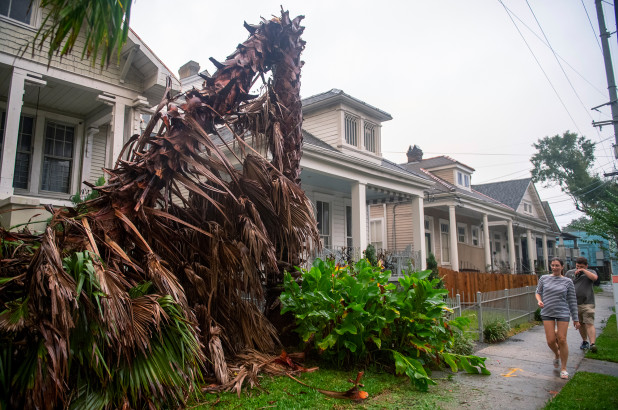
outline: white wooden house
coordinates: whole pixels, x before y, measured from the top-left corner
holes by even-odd
[[[124,143],[131,135],[141,132],[145,116],[149,115],[152,107],[159,103],[163,95],[167,77],[171,75],[174,91],[180,90],[180,82],[135,33],[130,31],[128,40],[121,51],[120,62],[112,58],[112,63],[103,69],[80,58],[83,38],[78,39],[74,53],[61,59],[54,57],[48,67],[47,48],[30,50],[22,55],[21,51],[32,41],[45,13],[39,6],[39,1],[35,0],[29,9],[30,0],[13,0],[0,7],[0,145],[0,210],[45,204],[59,206],[70,205],[69,197],[83,188],[81,181],[85,180],[93,182],[103,175],[102,167],[112,167]],[[0,223],[7,228],[29,220],[41,211],[21,211],[0,214]],[[33,220],[45,220],[46,216],[42,214]]]

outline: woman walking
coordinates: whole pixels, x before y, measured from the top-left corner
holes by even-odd
[[[541,317],[543,322],[547,343],[555,356],[554,363],[555,368],[561,367],[560,375],[561,379],[568,379],[569,375],[567,371],[568,347],[566,338],[569,321],[569,315],[573,320],[575,329],[579,329],[580,325],[578,317],[577,303],[573,281],[563,276],[562,277],[563,263],[559,258],[553,258],[550,264],[551,274],[541,276],[538,283],[535,296],[541,309]]]

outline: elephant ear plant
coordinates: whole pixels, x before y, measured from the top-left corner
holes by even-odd
[[[324,261],[317,259],[311,269],[302,271],[302,276],[297,283],[288,272],[284,281],[285,292],[280,296],[284,312],[291,312],[295,315],[297,326],[296,330],[304,341],[311,344],[325,357],[336,361],[340,364],[365,364],[371,362],[387,362],[394,366],[397,374],[406,374],[420,390],[427,391],[429,384],[436,384],[428,374],[429,366],[447,364],[455,373],[460,369],[477,374],[490,374],[484,365],[485,358],[453,353],[454,341],[453,327],[462,328],[467,324],[467,318],[448,319],[449,309],[443,301],[447,290],[434,288],[438,279],[428,280],[431,271],[415,272],[404,275],[399,281],[399,285],[388,281],[392,273],[371,265],[365,258],[354,265],[340,266],[331,261]]]

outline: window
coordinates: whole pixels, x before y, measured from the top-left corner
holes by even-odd
[[[31,162],[33,141],[34,139],[34,118],[32,117],[22,115],[20,118],[18,134],[18,138],[15,162],[13,185],[14,188],[25,189],[29,188]]]
[[[476,226],[471,228],[472,245],[474,246],[478,246],[480,245],[479,236],[480,229]]]
[[[32,10],[30,6],[30,0],[0,0],[0,15],[2,15],[21,22],[27,24],[31,24]]]
[[[345,229],[346,237],[346,246],[349,248],[353,247],[352,226],[352,207],[350,206],[346,206],[346,225]]]
[[[317,223],[320,236],[323,246],[327,248],[331,247],[330,217],[330,203],[322,201],[316,201],[317,214]]]
[[[378,153],[376,125],[369,122],[364,122],[364,142],[365,148],[369,151],[374,153]]]
[[[457,181],[458,185],[463,186],[469,188],[470,186],[470,176],[461,172],[457,172]]]
[[[532,213],[532,205],[528,203],[524,202],[524,212],[528,213]]]
[[[351,145],[358,146],[358,127],[359,121],[358,117],[349,114],[345,114],[345,142]]]
[[[440,223],[440,231],[441,253],[441,259],[443,263],[450,263],[450,256],[449,233],[449,223],[441,220]]]
[[[459,223],[458,222],[457,227],[458,242],[463,243],[467,243],[467,225]]]
[[[370,243],[377,249],[381,249],[385,248],[384,233],[384,218],[380,219],[374,219],[370,220]]]
[[[425,238],[426,252],[427,254],[432,253],[433,253],[433,243],[432,239],[433,231],[433,218],[426,216],[424,221],[425,231]]]
[[[48,122],[46,127],[42,168],[42,180],[41,189],[45,191],[68,193],[70,188],[71,173],[72,167],[75,130],[73,126],[64,125],[52,122]]]
[[[494,234],[494,250],[493,248],[494,254],[500,255],[502,247],[501,246],[501,235],[499,234]]]

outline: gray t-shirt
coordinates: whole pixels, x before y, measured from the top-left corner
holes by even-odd
[[[586,304],[595,304],[595,298],[594,294],[593,287],[594,282],[587,277],[584,273],[578,274],[580,275],[575,275],[576,269],[568,270],[565,276],[573,281],[574,283],[577,300],[577,305]],[[592,272],[598,275],[596,271],[592,269],[585,269]]]
[[[574,321],[578,321],[578,312],[573,281],[563,276],[548,275],[541,276],[538,282],[536,293],[540,295],[545,306],[541,310],[541,315],[556,318],[568,318],[570,315]]]

